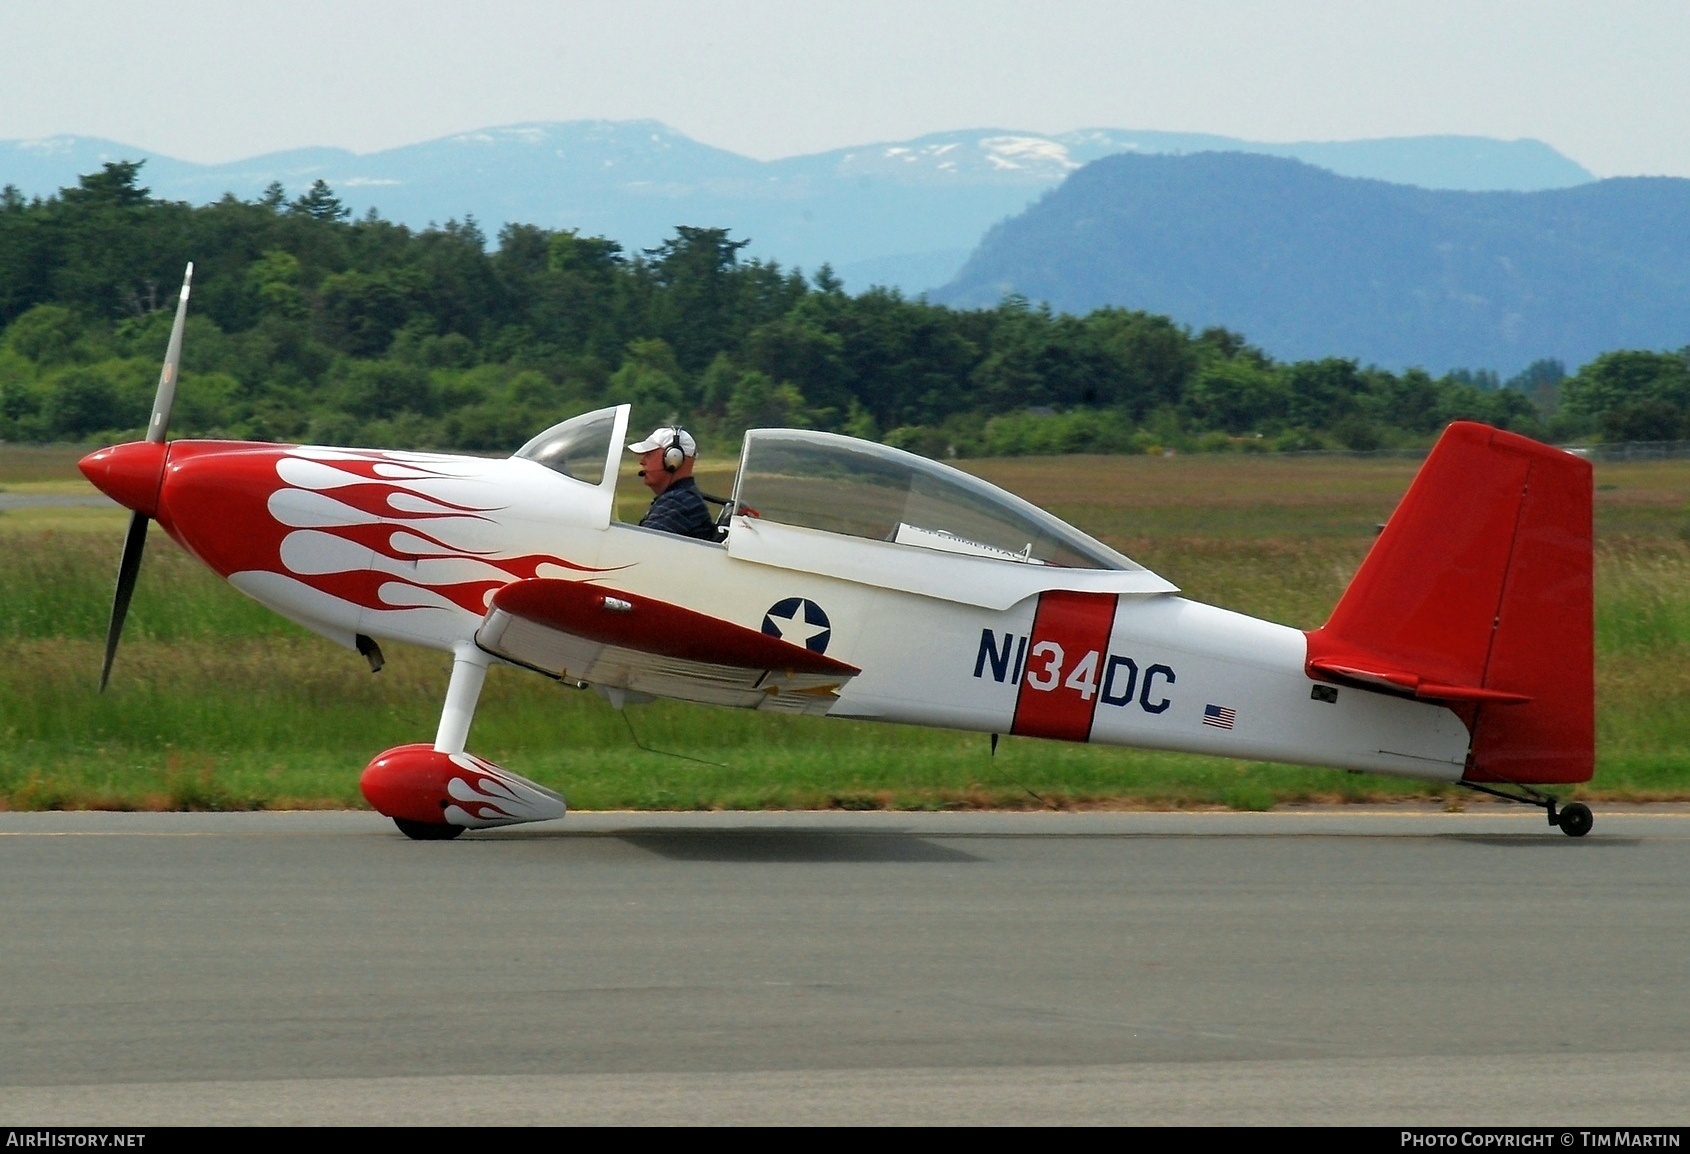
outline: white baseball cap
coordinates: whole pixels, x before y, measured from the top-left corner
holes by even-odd
[[[667,449],[678,441],[683,456],[687,458],[695,458],[697,454],[697,444],[691,434],[685,430],[672,427],[657,427],[645,440],[627,445],[628,452],[643,454],[654,449]]]

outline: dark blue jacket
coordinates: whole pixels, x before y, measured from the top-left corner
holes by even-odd
[[[714,542],[720,539],[715,523],[692,478],[688,477],[675,481],[655,498],[647,513],[639,523],[643,527]]]

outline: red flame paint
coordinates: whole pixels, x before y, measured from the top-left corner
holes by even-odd
[[[314,457],[285,448],[252,445],[221,452],[192,455],[168,465],[159,505],[159,521],[170,534],[223,576],[239,572],[262,571],[286,575],[328,595],[371,610],[390,611],[412,607],[382,598],[382,587],[398,585],[420,592],[416,604],[433,604],[432,594],[477,617],[485,614],[491,593],[511,581],[534,578],[542,566],[552,565],[582,573],[607,572],[550,554],[527,554],[504,557],[451,544],[434,527],[441,520],[470,518],[495,524],[502,507],[481,507],[445,500],[410,486],[406,481],[453,480],[453,475],[380,452]],[[430,563],[455,559],[472,560],[494,568],[501,576],[435,585],[368,566],[324,573],[296,573],[281,561],[282,542],[298,531],[330,534],[393,561]],[[278,474],[278,465],[289,458],[310,461],[359,478],[331,489],[310,489],[361,513],[382,518],[378,523],[317,526],[305,529],[280,524],[269,511],[270,496],[291,486]],[[395,546],[392,538],[401,531],[440,549],[417,554]],[[386,464],[432,474],[429,478],[391,478],[375,475],[376,466]],[[392,502],[398,496],[414,497],[447,510],[415,512],[397,509]]]

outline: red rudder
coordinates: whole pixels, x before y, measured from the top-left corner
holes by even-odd
[[[1325,625],[1309,634],[1309,676],[1444,702],[1462,714],[1474,735],[1466,777],[1477,782],[1564,783],[1589,780],[1594,766],[1594,727],[1591,466],[1579,457],[1489,426],[1459,421],[1445,431]]]

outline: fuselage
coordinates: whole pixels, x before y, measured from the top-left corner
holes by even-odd
[[[1443,780],[1459,779],[1470,742],[1466,725],[1442,705],[1360,690],[1317,685],[1306,673],[1307,639],[1301,631],[1184,599],[1151,574],[1146,581],[842,537],[735,516],[724,544],[691,540],[616,522],[608,512],[616,478],[591,486],[521,456],[501,460],[428,453],[187,441],[171,443],[155,505],[157,519],[172,537],[244,593],[317,633],[351,648],[359,635],[453,652],[472,644],[496,589],[536,577],[582,581],[639,594],[777,636],[861,668],[828,712],[834,716],[1367,770]]]

